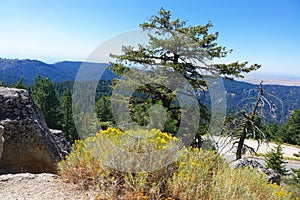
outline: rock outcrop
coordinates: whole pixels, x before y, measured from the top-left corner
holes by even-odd
[[[3,126],[0,126],[0,160],[2,156],[3,146],[4,140],[3,136],[4,128]]]
[[[57,138],[51,132],[47,126],[41,114],[39,109],[27,91],[25,90],[10,88],[6,88],[0,87],[0,125],[4,127],[3,135],[4,139],[2,157],[0,160],[0,174],[9,173],[18,173],[22,172],[37,173],[42,173],[46,172],[51,173],[56,173],[57,163],[70,151],[70,145],[60,137],[59,141],[54,140]]]
[[[268,176],[268,181],[271,183],[275,183],[279,185],[280,185],[280,182],[281,178],[280,174],[271,169],[267,169],[257,161],[253,159],[249,158],[241,158],[243,159],[236,160],[231,163],[231,167],[235,169],[235,168],[242,167],[244,168],[247,167],[254,169],[257,169],[257,171],[264,173]]]
[[[63,154],[65,155],[69,154],[70,150],[71,152],[71,147],[65,136],[65,134],[60,130],[49,129],[54,138],[56,142],[56,143]]]

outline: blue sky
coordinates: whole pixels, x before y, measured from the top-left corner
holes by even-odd
[[[172,17],[187,20],[190,25],[202,25],[210,20],[214,25],[212,31],[219,31],[219,44],[234,50],[224,62],[237,61],[235,60],[254,62],[262,64],[262,68],[258,72],[285,75],[300,76],[300,1],[296,0],[217,0],[142,0],[106,0],[100,1],[66,0],[62,1],[54,0],[0,0],[0,58],[25,58],[36,59],[51,63],[64,60],[84,60],[98,46],[103,42],[123,32],[137,28],[140,23],[146,21],[162,7],[172,11]]]

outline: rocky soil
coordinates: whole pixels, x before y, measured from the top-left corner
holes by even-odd
[[[0,175],[0,200],[87,200],[94,199],[95,195],[92,191],[86,191],[78,190],[74,184],[62,182],[57,175],[45,173],[41,174],[20,173],[16,174]]]

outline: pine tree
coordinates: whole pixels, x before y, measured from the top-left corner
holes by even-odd
[[[61,124],[63,132],[65,133],[68,140],[71,144],[74,143],[75,140],[79,138],[75,125],[73,118],[72,103],[72,95],[69,89],[67,87],[64,92],[62,97],[61,98],[61,109],[62,117]]]
[[[293,171],[292,176],[292,181],[297,185],[298,185],[299,188],[300,186],[300,169],[292,169],[292,173]],[[296,154],[293,155],[295,156],[299,158],[300,158],[300,152]]]
[[[52,82],[48,77],[44,78],[40,76],[39,76],[35,79],[35,83],[32,87],[32,96],[35,102],[39,107],[44,118],[49,128],[55,129],[59,129],[61,128],[60,123],[61,117],[60,108],[59,110],[60,105],[57,93],[54,86]]]
[[[272,124],[268,124],[265,129],[265,131],[268,137],[271,140],[275,141],[279,143],[283,143],[283,139],[282,136],[279,131],[280,127],[278,123],[274,123]]]
[[[293,112],[288,118],[288,119],[287,123],[282,126],[280,130],[280,132],[283,137],[284,142],[291,144],[300,145],[300,109],[294,111]]]
[[[265,157],[265,163],[266,161],[265,167],[268,168],[272,169],[281,175],[286,175],[287,173],[287,171],[284,165],[287,162],[284,162],[283,157],[282,149],[281,145],[277,145],[276,147],[271,149],[271,151],[266,154]]]
[[[96,103],[95,105],[95,109],[97,114],[97,118],[101,121],[99,122],[108,122],[113,120],[111,104],[110,97],[106,96],[102,96]]]
[[[171,20],[171,12],[161,8],[157,15],[151,17],[149,22],[140,23],[140,27],[149,34],[149,40],[148,44],[141,44],[136,48],[132,46],[122,46],[122,55],[111,55],[115,60],[111,67],[116,74],[121,75],[129,71],[129,67],[140,66],[150,66],[146,69],[148,74],[144,73],[145,76],[153,74],[157,76],[159,72],[164,72],[171,75],[174,70],[184,77],[193,88],[200,90],[206,86],[204,78],[207,74],[229,77],[243,77],[242,73],[247,73],[261,67],[257,64],[247,66],[248,62],[235,62],[228,64],[212,64],[202,65],[201,63],[218,58],[226,57],[233,50],[228,50],[224,47],[217,44],[219,32],[209,33],[213,23],[209,22],[203,26],[200,25],[194,26],[187,25],[187,22],[179,19]],[[170,76],[167,80],[165,75],[161,75],[160,84],[144,84],[137,89],[137,95],[130,99],[130,109],[132,116],[140,116],[144,119],[135,120],[143,124],[151,123],[147,120],[148,116],[142,114],[147,112],[147,108],[150,104],[158,106],[162,103],[163,108],[168,110],[166,116],[170,116],[165,124],[165,131],[173,134],[177,132],[176,127],[180,126],[180,121],[183,113],[188,111],[181,108],[176,99],[175,93],[165,86],[167,81],[172,84],[176,83],[175,78]],[[203,121],[208,112],[199,99],[199,104],[203,129],[205,129],[205,125],[208,121]],[[191,133],[198,132],[191,126],[191,130],[185,130]],[[133,80],[136,73],[131,69]],[[128,84],[132,84],[128,78]],[[188,96],[193,94],[186,92]],[[189,109],[193,108],[192,104]]]
[[[4,82],[0,80],[0,87],[9,87],[8,84],[2,83]]]
[[[22,89],[26,89],[26,87],[23,83],[24,79],[22,76],[18,81],[18,82],[13,85],[14,88]]]

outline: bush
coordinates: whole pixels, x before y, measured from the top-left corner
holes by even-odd
[[[246,169],[231,169],[226,161],[213,151],[206,151],[196,148],[183,148],[179,150],[181,156],[177,160],[154,171],[129,172],[116,170],[117,169],[107,164],[107,158],[116,160],[108,160],[113,163],[119,159],[124,159],[122,155],[117,155],[109,148],[102,148],[99,146],[106,145],[103,139],[107,139],[114,144],[119,144],[119,146],[129,151],[144,152],[157,149],[169,149],[176,146],[178,139],[168,134],[155,129],[150,131],[140,130],[123,132],[117,129],[110,128],[105,131],[101,131],[93,137],[88,138],[84,141],[76,141],[73,146],[73,150],[67,158],[59,164],[59,173],[64,181],[75,183],[82,189],[92,189],[98,192],[96,199],[160,199],[169,200],[224,199],[289,199],[291,194],[288,194],[284,188],[273,184],[268,184],[266,176],[254,170]],[[134,140],[129,140],[127,132],[134,136],[142,135],[148,135],[144,141]],[[107,154],[112,154],[108,158]],[[150,138],[149,135],[155,135]]]
[[[265,163],[266,161],[265,167],[268,168],[272,169],[281,175],[283,175],[283,176],[287,174],[287,171],[284,165],[287,162],[284,162],[282,149],[281,146],[282,145],[277,145],[276,147],[272,148],[270,152],[268,152],[265,156]]]
[[[292,167],[292,173],[290,177],[286,177],[284,180],[285,187],[286,187],[288,191],[292,193],[292,197],[296,199],[299,199],[300,197],[300,169],[293,169]],[[300,158],[300,152],[296,154],[293,155]]]

